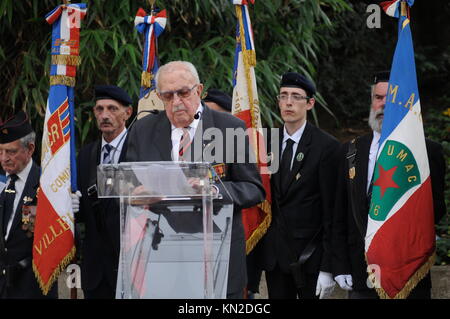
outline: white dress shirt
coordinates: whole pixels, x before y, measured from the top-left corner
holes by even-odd
[[[118,163],[125,139],[126,139],[127,129],[125,128],[114,140],[109,143],[105,141],[105,140],[102,136],[101,152],[100,163],[102,163],[102,161],[107,150],[103,147],[107,144],[111,145],[112,147],[110,152],[111,164],[116,164]]]
[[[22,195],[25,185],[27,179],[32,166],[33,161],[31,158],[29,162],[22,171],[16,174],[18,178],[15,183],[15,190],[16,192],[14,202],[13,211],[7,224],[7,229],[5,237],[5,239],[7,239],[14,219],[19,202],[22,196]],[[7,186],[10,182],[10,178],[8,173],[7,175],[7,180],[6,184]]]
[[[292,136],[288,134],[288,133],[285,126],[284,127],[283,135],[282,148],[282,154],[287,144],[287,140],[290,139],[294,141],[293,148],[293,153],[291,161],[290,169],[292,169],[292,167],[297,148],[298,146],[306,125],[306,120],[304,123]],[[280,158],[281,160],[281,155]]]
[[[183,128],[177,128],[173,125],[171,125],[171,130],[172,152],[172,160],[175,161],[179,161],[179,147],[181,138],[183,134]],[[193,141],[201,116],[200,115],[198,119],[194,119],[190,124],[188,128],[189,130],[190,140]],[[201,114],[203,111],[203,107],[200,102],[200,104],[195,112]]]
[[[373,131],[373,137],[372,142],[370,147],[369,156],[368,168],[367,183],[366,191],[368,192],[371,183],[377,157],[378,149],[379,147],[380,133]]]

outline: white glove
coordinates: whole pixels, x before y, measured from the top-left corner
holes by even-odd
[[[347,290],[352,290],[352,286],[353,284],[352,279],[352,275],[348,274],[344,274],[346,275],[339,275],[334,278],[335,280],[342,289]]]
[[[335,286],[335,282],[331,273],[325,272],[320,271],[317,282],[316,289],[316,296],[319,296],[320,299],[323,299],[329,297],[333,291]]]
[[[73,213],[77,213],[79,211],[80,199],[82,196],[81,192],[78,189],[75,193],[71,193],[70,195],[71,197]]]

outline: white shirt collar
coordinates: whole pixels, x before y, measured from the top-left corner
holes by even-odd
[[[284,124],[283,133],[283,145],[288,139],[292,139],[296,144],[298,144],[301,138],[304,131],[306,124],[306,120],[303,125],[291,136],[287,131],[286,127]]]
[[[33,161],[31,158],[28,163],[25,167],[21,172],[15,174],[19,177],[19,179],[25,183],[28,177],[28,175],[31,169]],[[7,179],[7,186],[9,182],[9,178],[10,174],[7,173],[6,175],[8,180]]]
[[[118,150],[119,152],[121,149],[121,147],[125,139],[126,138],[121,138],[127,133],[127,129],[125,127],[122,132],[113,140],[110,143],[106,142],[106,141],[102,135],[102,144],[101,146],[103,151],[103,147],[107,144],[111,145],[113,148]]]
[[[373,131],[373,142],[377,143],[377,145],[380,139],[381,135],[379,132],[375,131]]]

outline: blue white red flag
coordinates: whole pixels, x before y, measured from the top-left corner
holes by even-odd
[[[271,203],[270,180],[267,167],[266,152],[262,128],[258,96],[255,73],[256,60],[256,56],[253,39],[253,33],[248,8],[248,1],[244,0],[232,0],[235,6],[237,18],[236,39],[237,39],[234,66],[232,109],[232,114],[241,119],[245,122],[248,129],[250,141],[259,166],[262,180],[266,193],[266,198],[264,202],[256,206],[243,210],[242,216],[245,233],[247,255],[252,250],[260,239],[265,233],[270,225],[271,221]]]
[[[40,178],[33,246],[33,269],[43,292],[46,295],[61,271],[71,260],[75,254],[74,237],[74,220],[70,194],[76,190],[76,185],[74,109],[74,92],[76,69],[79,64],[79,34],[80,24],[86,13],[86,3],[58,6],[46,16],[47,23],[52,24],[52,62],[50,72],[50,88],[43,131],[41,162],[42,173]]]
[[[167,19],[166,16],[166,10],[163,10],[155,15],[147,15],[144,9],[140,8],[139,9],[134,20],[135,26],[139,33],[143,33],[144,35],[143,57],[142,64],[142,76],[140,98],[147,94],[152,87],[154,88],[154,76],[158,70],[159,66],[157,55],[157,39],[163,32],[165,28]]]
[[[148,16],[144,9],[139,8],[134,21],[135,26],[139,33],[143,33],[144,37],[143,52],[141,81],[140,98],[138,108],[138,112],[150,109],[164,109],[162,102],[155,93],[155,81],[154,77],[159,69],[159,63],[157,53],[157,39],[163,32],[165,28],[167,20],[165,9],[156,14],[153,14],[153,9],[151,14]]]
[[[379,149],[374,173],[372,197],[365,241],[365,248],[370,278],[381,298],[406,298],[419,281],[427,274],[434,262],[435,248],[434,218],[430,172],[425,142],[414,58],[414,52],[406,3],[397,6],[399,21],[399,36],[394,56],[390,75]],[[409,6],[414,1],[408,1]]]

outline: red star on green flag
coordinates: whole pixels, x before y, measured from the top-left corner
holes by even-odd
[[[399,187],[395,181],[393,180],[393,176],[398,166],[395,166],[388,170],[386,170],[381,166],[383,165],[379,165],[379,175],[378,179],[374,182],[373,186],[378,186],[380,187],[381,195],[381,199],[384,195],[385,191],[389,188],[399,188]]]

